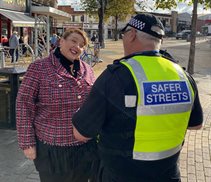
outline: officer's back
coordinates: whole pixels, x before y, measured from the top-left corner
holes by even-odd
[[[202,112],[195,83],[191,76],[184,72],[180,66],[161,56],[159,51],[164,33],[164,29],[162,24],[155,16],[144,14],[139,14],[132,18],[122,31],[124,49],[125,57],[115,61],[114,64],[109,66],[96,81],[90,95],[81,109],[77,112],[73,118],[75,137],[80,140],[86,140],[99,134],[99,149],[101,160],[101,166],[99,174],[100,181],[107,182],[113,181],[118,182],[161,182],[180,181],[180,176],[177,164],[179,154],[183,144],[187,127],[190,129],[197,129],[201,128],[202,120]]]

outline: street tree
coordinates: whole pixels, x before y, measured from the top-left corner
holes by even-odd
[[[211,8],[211,0],[155,0],[156,6],[158,8],[166,9],[170,9],[176,7],[178,2],[185,2],[189,4],[189,5],[193,5],[193,10],[191,24],[191,33],[190,38],[191,36],[191,41],[189,55],[188,67],[187,71],[191,74],[195,73],[194,72],[195,53],[195,48],[196,36],[196,32],[197,14],[197,10],[198,4],[202,4],[203,5],[205,9],[210,8]]]
[[[105,11],[108,1],[109,0],[81,0],[81,4],[84,10],[91,16],[98,16],[99,21],[98,28],[98,36],[100,44],[100,45],[103,49],[105,47],[104,42],[104,17]]]
[[[125,20],[128,15],[130,15],[134,14],[135,10],[134,8],[135,0],[109,0],[109,4],[108,2],[106,13],[105,11],[107,17],[114,17],[115,23],[115,25],[114,38],[116,42],[118,39],[118,21],[122,21]]]

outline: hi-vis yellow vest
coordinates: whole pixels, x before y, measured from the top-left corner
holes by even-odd
[[[164,58],[155,56],[142,56],[138,55],[126,60],[121,61],[130,71],[135,81],[138,93],[137,108],[137,113],[135,133],[134,135],[135,140],[133,150],[133,159],[138,160],[145,160],[150,161],[163,159],[172,156],[181,150],[182,145],[185,135],[194,99],[194,93],[191,85],[182,68],[178,65]],[[127,96],[128,102],[134,102],[134,96]]]

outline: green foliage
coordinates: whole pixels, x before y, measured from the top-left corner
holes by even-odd
[[[119,16],[117,17],[121,20],[124,20],[128,14],[133,14],[134,12],[134,8],[135,0],[108,0],[108,4],[105,8],[105,18],[107,18],[110,16]],[[93,16],[97,15],[97,10],[98,12],[99,5],[97,1],[98,0],[81,0],[81,5],[86,12],[90,15]]]
[[[109,0],[108,3],[108,5],[105,13],[107,17],[111,16],[116,17],[118,17],[118,20],[123,20],[128,16],[126,15],[131,15],[135,13],[134,8],[135,0]]]
[[[194,2],[194,0],[155,0],[156,9],[157,8],[168,9],[175,8],[177,6],[178,2],[184,2],[188,4],[188,5],[192,5]],[[198,0],[199,4],[202,4],[203,5],[205,9],[211,8],[211,0]]]
[[[96,15],[98,10],[98,4],[96,0],[81,0],[81,5],[82,7],[87,13],[88,14],[92,16],[92,15]]]
[[[206,9],[211,8],[211,0],[204,0],[204,1],[204,4]],[[201,1],[203,1],[203,0],[200,0],[198,1],[202,4],[202,2],[200,2]]]
[[[156,0],[155,2],[156,8],[169,9],[174,8],[178,5],[177,4],[176,0]]]

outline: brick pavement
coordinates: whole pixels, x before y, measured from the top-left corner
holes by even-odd
[[[201,103],[203,108],[204,114],[204,124],[203,129],[196,131],[188,131],[186,135],[186,140],[181,153],[180,160],[180,167],[182,179],[182,182],[211,182],[211,130],[210,126],[211,122],[211,65],[210,61],[211,53],[208,44],[204,43],[197,45],[196,59],[196,74],[194,76],[197,82],[199,90]],[[18,148],[17,144],[16,131],[10,130],[0,129],[0,170],[1,168],[0,177],[0,182],[39,182],[38,175],[33,165],[33,162],[26,159]],[[99,64],[94,68],[97,75],[101,72],[104,67],[109,63],[111,63],[114,58],[118,58],[122,56],[123,50],[120,42],[106,42],[109,47],[101,51],[102,57],[104,60],[104,62]],[[175,54],[179,55],[181,59],[181,63],[183,66],[187,66],[188,47],[185,45],[181,45],[176,48],[169,46],[175,44],[171,42],[166,47]]]
[[[211,130],[210,126],[211,122],[211,81],[211,75],[203,76],[199,75],[195,75],[195,78],[198,83],[199,93],[204,113],[204,121],[203,128],[200,130],[194,131],[196,130],[189,130],[186,135],[186,139],[180,157],[180,168],[183,182],[210,182],[211,180],[211,160],[210,156],[211,152]]]

